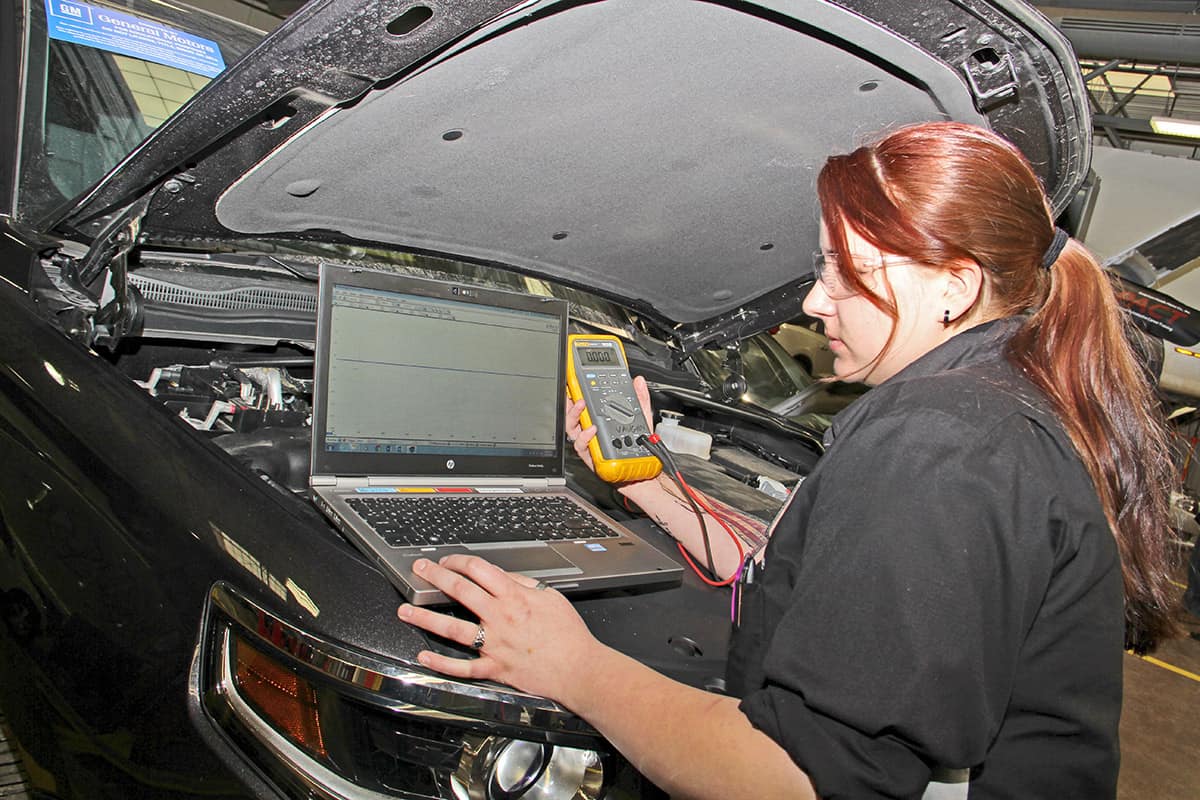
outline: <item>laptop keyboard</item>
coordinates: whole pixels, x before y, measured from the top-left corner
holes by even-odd
[[[619,535],[566,498],[559,496],[528,496],[499,497],[494,495],[450,498],[420,495],[403,497],[353,497],[346,502],[358,514],[392,547],[495,543],[513,541],[545,541],[605,538]]]

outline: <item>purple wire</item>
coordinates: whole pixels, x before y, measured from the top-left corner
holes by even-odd
[[[731,585],[731,622],[736,623],[737,619],[736,611],[737,613],[738,596],[742,574],[746,562],[744,558],[739,565],[735,574],[735,578]]]

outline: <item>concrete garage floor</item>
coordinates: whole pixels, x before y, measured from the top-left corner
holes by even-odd
[[[1124,701],[1121,728],[1122,765],[1118,794],[1119,800],[1194,800],[1200,797],[1200,619],[1182,611],[1186,630],[1196,636],[1168,642],[1151,656],[1140,658],[1126,653],[1124,677]],[[1182,597],[1185,586],[1185,572],[1181,569],[1175,582]]]
[[[1184,621],[1188,632],[1197,636],[1169,642],[1151,656],[1140,658],[1131,654],[1125,654],[1125,698],[1121,725],[1122,763],[1117,800],[1195,800],[1200,797],[1200,619],[1184,613]],[[4,718],[0,713],[0,800],[29,800],[26,778],[3,732]],[[1182,570],[1177,583],[1181,596],[1185,587]],[[1062,798],[1066,800],[1087,800],[1082,798]]]

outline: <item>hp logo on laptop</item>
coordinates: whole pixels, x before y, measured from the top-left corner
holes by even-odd
[[[452,458],[446,462],[446,468],[452,471],[455,467],[455,462]]]

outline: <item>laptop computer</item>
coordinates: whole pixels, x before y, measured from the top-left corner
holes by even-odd
[[[566,487],[564,426],[568,307],[566,301],[396,273],[322,265],[320,272],[310,486],[315,503],[353,543],[376,563],[409,601],[420,606],[448,602],[444,594],[412,573],[411,564],[421,556],[435,560],[455,552],[478,555],[507,570],[526,574],[565,592],[681,583],[681,566]],[[502,523],[484,523],[498,512]]]

